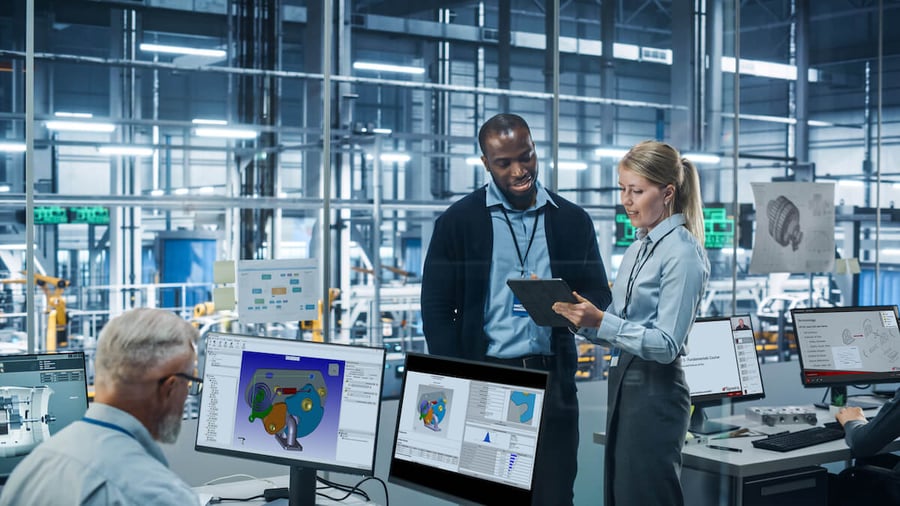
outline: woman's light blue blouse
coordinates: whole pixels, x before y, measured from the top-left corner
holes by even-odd
[[[612,345],[646,360],[669,363],[679,356],[687,353],[687,337],[708,282],[710,267],[704,248],[684,226],[685,220],[683,214],[676,214],[659,223],[648,235],[645,230],[638,231],[638,239],[626,250],[612,290],[612,302],[605,312],[600,328],[583,328],[577,333],[596,343]]]

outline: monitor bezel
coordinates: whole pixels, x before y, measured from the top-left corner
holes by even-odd
[[[418,491],[448,500],[487,504],[501,503],[520,504],[531,504],[536,475],[533,468],[530,487],[525,489],[455,472],[435,468],[396,458],[396,449],[407,384],[407,375],[412,367],[413,372],[425,372],[478,381],[501,383],[507,378],[516,378],[515,382],[507,379],[506,383],[541,389],[546,400],[549,373],[538,370],[510,367],[503,365],[417,353],[407,353],[401,394],[394,431],[390,456],[388,481]],[[541,443],[540,433],[544,430],[544,409],[540,411],[541,426],[535,451],[539,451]],[[519,378],[528,379],[523,382]]]
[[[866,373],[849,373],[824,377],[818,377],[819,381],[811,381],[806,373],[807,369],[804,365],[801,339],[796,327],[796,315],[810,314],[855,312],[866,311],[892,311],[900,329],[900,314],[896,305],[884,304],[868,306],[842,306],[807,308],[797,308],[791,309],[792,324],[797,348],[800,367],[800,376],[802,385],[807,388],[818,388],[842,386],[865,385],[888,383],[895,383],[900,381],[900,370],[893,373],[888,372]]]
[[[384,371],[385,351],[383,347],[379,347],[329,342],[309,341],[301,341],[268,336],[261,336],[220,332],[211,332],[203,338],[202,349],[204,357],[208,357],[207,352],[208,337],[215,335],[231,338],[245,338],[285,342],[301,342],[306,345],[311,345],[319,347],[348,348],[372,350],[373,354],[381,352],[382,372],[378,392],[377,412],[375,418],[375,436],[371,457],[371,462],[368,468],[361,468],[348,465],[306,460],[301,460],[229,449],[200,445],[198,437],[201,428],[198,422],[197,431],[194,435],[194,448],[197,452],[233,457],[319,471],[333,471],[356,475],[374,475],[382,406],[381,395],[384,379]],[[203,408],[203,395],[198,401],[198,421]],[[202,378],[206,381],[205,368],[200,373]]]
[[[696,318],[694,324],[699,323],[718,321],[728,321],[732,339],[734,338],[734,330],[731,326],[731,321],[742,317],[750,327],[754,343],[753,347],[757,365],[759,369],[760,383],[762,387],[761,392],[749,394],[744,394],[740,392],[724,394],[719,393],[691,396],[691,404],[696,407],[711,407],[725,404],[729,402],[739,402],[759,400],[764,399],[766,395],[765,381],[762,372],[762,366],[759,361],[760,357],[757,347],[756,333],[750,314],[738,314],[729,316],[717,316]],[[688,342],[689,347],[692,343]]]

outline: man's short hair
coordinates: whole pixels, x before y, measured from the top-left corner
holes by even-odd
[[[154,368],[184,353],[193,346],[199,336],[197,330],[186,321],[173,313],[164,310],[148,308],[138,308],[126,312],[114,318],[107,323],[99,335],[95,363],[95,383],[121,383],[139,379],[145,370]]]
[[[524,128],[531,137],[530,129],[526,121],[519,115],[507,113],[500,113],[487,120],[481,127],[479,131],[478,137],[479,145],[483,155],[485,152],[485,142],[487,137],[491,134],[507,132],[517,128]]]

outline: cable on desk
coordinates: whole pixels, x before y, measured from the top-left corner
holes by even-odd
[[[322,490],[331,488],[352,494],[357,494],[364,498],[366,501],[370,501],[370,498],[366,492],[357,488],[358,484],[355,486],[346,485],[328,480],[322,477],[317,476],[317,481],[325,485],[321,487],[317,487],[317,490]]]
[[[221,481],[228,480],[235,478],[247,478],[249,482],[249,480],[253,480],[263,482],[274,486],[274,482],[268,479],[259,478],[248,474],[233,474],[230,475],[214,478],[203,484],[206,485],[211,485]]]
[[[340,485],[340,487],[334,487],[342,490],[346,488],[350,489],[344,496],[339,498],[333,497],[321,492],[316,492],[317,495],[321,496],[334,501],[343,501],[355,493],[365,496],[367,501],[370,500],[366,494],[361,490],[359,488],[362,484],[369,480],[376,480],[381,484],[384,490],[385,498],[385,506],[389,506],[389,502],[388,491],[385,482],[381,479],[374,476],[367,476],[351,487],[344,485]],[[316,478],[324,483],[328,483],[328,480],[321,478]]]

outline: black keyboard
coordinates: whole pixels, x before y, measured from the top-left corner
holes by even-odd
[[[844,431],[837,429],[818,426],[802,430],[782,434],[772,435],[764,439],[756,440],[752,441],[752,445],[757,448],[782,452],[785,452],[841,439],[844,437]]]

